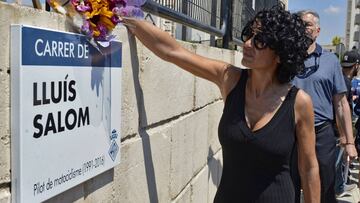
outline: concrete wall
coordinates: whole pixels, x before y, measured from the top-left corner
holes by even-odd
[[[71,189],[49,200],[49,202],[188,202],[200,203],[205,202],[212,202],[222,171],[221,150],[217,136],[217,127],[222,112],[223,104],[220,94],[216,86],[202,79],[195,77],[171,64],[162,61],[129,35],[124,27],[120,27],[114,32],[123,43],[123,78],[122,125],[121,162],[118,166]],[[0,203],[11,201],[10,187],[11,183],[10,146],[11,137],[10,126],[10,76],[11,72],[10,63],[10,24],[23,24],[65,31],[69,31],[70,27],[63,16],[57,14],[0,2],[0,93]],[[196,53],[226,61],[238,65],[241,53],[193,44],[181,43],[186,47]]]

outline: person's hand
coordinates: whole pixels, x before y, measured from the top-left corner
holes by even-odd
[[[345,144],[345,151],[351,159],[357,159],[358,155],[354,144]]]
[[[134,34],[134,30],[135,26],[132,24],[131,23],[131,18],[122,16],[119,16],[119,20],[121,21],[124,26],[126,26],[126,27],[131,34]]]
[[[356,95],[353,95],[352,97],[352,101],[355,102],[356,102],[356,100],[360,97]]]

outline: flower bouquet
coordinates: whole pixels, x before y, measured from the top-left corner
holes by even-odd
[[[101,42],[98,44],[108,44],[106,43],[100,43],[103,42],[108,42],[112,40],[115,36],[111,34],[116,25],[121,24],[121,17],[130,17],[143,18],[144,15],[140,7],[144,4],[146,0],[47,0],[50,6],[56,11],[63,14],[68,16],[72,24],[78,31],[87,36],[90,42]]]

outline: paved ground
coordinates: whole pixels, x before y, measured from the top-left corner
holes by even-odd
[[[341,203],[358,203],[360,200],[360,193],[359,188],[357,188],[351,191],[346,195],[344,197],[338,198],[338,202]],[[351,182],[351,183],[356,184],[358,184],[359,180],[359,175],[358,177],[359,172],[359,168],[360,166],[358,162],[354,163],[355,167],[354,169],[350,169],[351,177],[350,176]]]

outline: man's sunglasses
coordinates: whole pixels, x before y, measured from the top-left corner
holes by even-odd
[[[244,29],[242,31],[241,35],[241,39],[244,43],[249,40],[251,39],[252,44],[256,47],[255,48],[260,50],[263,49],[264,49],[269,46],[268,45],[266,42],[265,37],[261,32],[259,32],[255,34],[254,30],[252,29],[250,25],[246,25]]]

